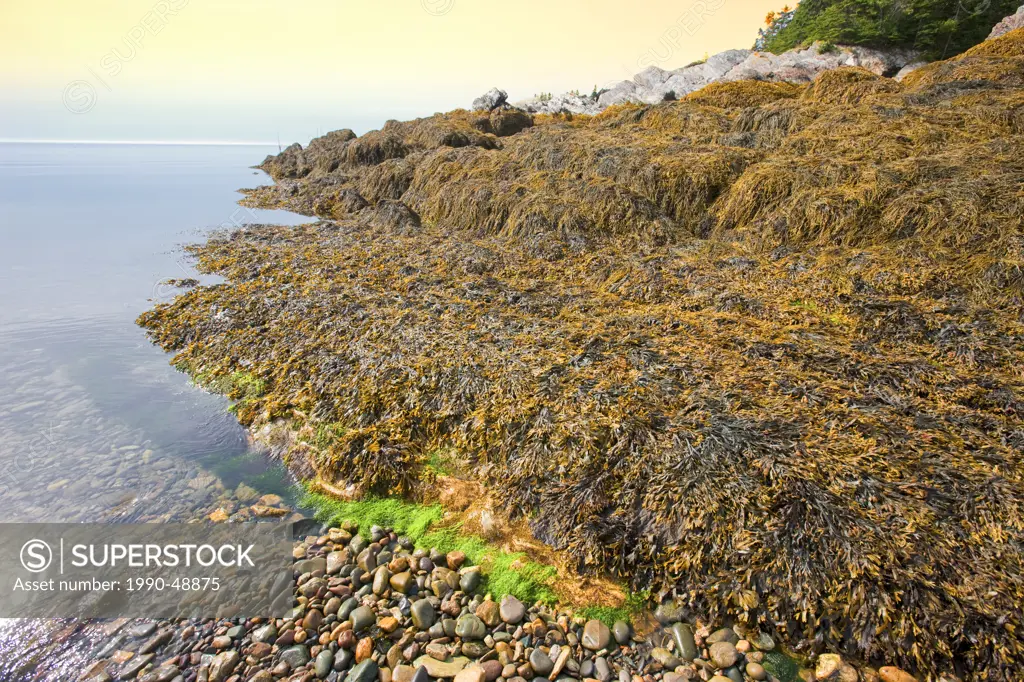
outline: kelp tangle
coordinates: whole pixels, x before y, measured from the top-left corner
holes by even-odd
[[[278,184],[248,191],[247,203],[319,215],[322,221],[296,227],[251,226],[191,247],[201,270],[226,276],[227,283],[195,288],[141,316],[140,322],[183,370],[210,375],[252,374],[265,389],[236,406],[239,419],[255,428],[276,420],[330,437],[296,440],[288,459],[327,481],[377,493],[406,493],[420,481],[430,455],[442,449],[483,482],[513,516],[528,517],[535,536],[571,554],[583,570],[609,570],[714,620],[733,618],[763,628],[805,653],[830,649],[866,660],[894,663],[932,678],[947,670],[973,680],[1016,680],[1024,663],[1021,622],[1024,509],[1022,386],[1024,323],[1024,29],[913,73],[902,84],[852,68],[829,72],[807,87],[749,81],[716,85],[672,103],[618,106],[592,118],[454,111],[356,136],[341,130],[263,162]]]

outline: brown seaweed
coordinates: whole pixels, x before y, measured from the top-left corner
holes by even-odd
[[[934,674],[956,667],[972,680],[1010,680],[1024,664],[1020,605],[1024,597],[1023,265],[1024,261],[1024,95],[1020,79],[1024,29],[896,82],[851,69],[826,74],[806,88],[727,83],[677,102],[615,107],[595,117],[537,117],[494,125],[495,116],[452,111],[357,137],[341,133],[265,161],[278,185],[250,191],[248,201],[323,216],[319,223],[293,227],[252,226],[191,247],[203,271],[222,274],[228,283],[193,289],[139,319],[182,369],[209,376],[251,372],[266,390],[239,403],[238,418],[252,426],[285,419],[299,430],[329,426],[331,438],[317,440],[315,469],[323,479],[381,493],[410,491],[431,453],[443,448],[488,485],[512,514],[528,518],[537,537],[574,556],[583,570],[610,570],[718,620],[731,617],[774,631],[802,651],[836,650]]]

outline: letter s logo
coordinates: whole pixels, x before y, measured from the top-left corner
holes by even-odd
[[[32,573],[38,573],[46,570],[52,562],[52,551],[46,542],[36,539],[32,539],[25,543],[22,548],[20,555],[21,561],[25,569]]]

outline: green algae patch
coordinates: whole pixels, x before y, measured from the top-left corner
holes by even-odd
[[[461,550],[471,564],[479,565],[485,570],[481,591],[490,592],[497,600],[509,593],[526,603],[554,604],[559,600],[552,586],[556,575],[556,569],[529,561],[524,554],[506,552],[477,537],[462,534],[457,527],[445,527],[441,525],[445,513],[439,504],[423,505],[392,498],[343,501],[315,492],[306,492],[299,502],[299,507],[313,508],[316,520],[336,526],[345,521],[353,522],[364,531],[374,525],[393,528],[395,532],[410,539],[417,548],[438,550],[443,553]]]
[[[633,622],[634,618],[651,606],[651,594],[647,591],[627,592],[624,602],[621,606],[587,605],[576,610],[576,615],[588,619],[597,619],[611,627],[618,621],[629,623]]]
[[[767,671],[782,682],[795,682],[798,678],[799,666],[796,660],[777,650],[766,652],[762,664]]]

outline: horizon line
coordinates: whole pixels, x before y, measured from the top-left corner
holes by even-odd
[[[166,145],[171,146],[175,145],[186,146],[278,146],[278,142],[242,141],[164,140],[75,140],[41,139],[0,138],[0,143],[11,144],[84,144],[107,145]]]

